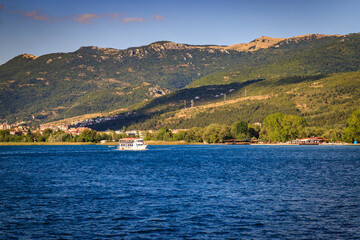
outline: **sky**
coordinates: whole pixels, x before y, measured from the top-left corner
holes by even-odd
[[[72,52],[83,46],[93,46],[123,49],[150,44],[152,42],[165,40],[174,42],[201,45],[209,44],[220,45],[229,45],[249,42],[262,36],[276,37],[290,37],[312,33],[327,34],[346,34],[360,32],[360,0],[227,0],[216,1],[208,0],[108,0],[0,0],[0,65],[20,54],[27,53],[37,56],[58,52]]]

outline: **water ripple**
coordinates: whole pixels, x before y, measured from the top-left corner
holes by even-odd
[[[103,146],[0,146],[0,239],[47,239],[51,238],[74,239],[245,239],[360,239],[360,147],[320,146],[235,146],[192,145],[188,146],[150,146],[147,152],[122,152]]]

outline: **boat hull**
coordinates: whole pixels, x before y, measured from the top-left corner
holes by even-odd
[[[117,147],[117,150],[126,151],[142,151],[147,150],[147,146],[145,144],[144,146],[134,147]]]

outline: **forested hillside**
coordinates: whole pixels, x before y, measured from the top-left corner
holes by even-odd
[[[31,118],[33,114],[37,119],[44,120],[55,119],[98,111],[107,111],[117,108],[127,107],[167,92],[172,89],[178,89],[185,86],[195,79],[218,70],[235,63],[242,53],[234,50],[229,50],[206,48],[200,48],[167,42],[158,42],[142,47],[124,50],[104,49],[93,47],[83,47],[72,53],[58,53],[37,57],[26,54],[18,56],[0,67],[0,118],[10,121]],[[89,102],[84,99],[93,99]],[[139,93],[138,88],[143,88]],[[145,90],[144,86],[149,86]]]
[[[345,36],[313,34],[286,39],[259,38],[250,43],[230,46],[196,46],[166,42],[156,42],[146,46],[121,50],[92,47],[83,47],[72,53],[56,53],[37,57],[27,54],[16,57],[0,67],[0,119],[11,122],[26,120],[38,123],[91,113],[112,111],[118,109],[133,110],[141,106],[151,106],[159,101],[169,107],[183,106],[186,99],[189,107],[193,99],[195,104],[213,103],[222,98],[225,90],[208,97],[200,86],[227,85],[228,97],[236,98],[241,96],[240,89],[244,88],[243,82],[249,88],[248,97],[252,87],[258,91],[269,91],[280,96],[281,87],[286,86],[302,79],[324,78],[326,74],[355,71],[360,70],[360,34],[350,34]],[[293,113],[298,110],[292,107],[286,108],[289,101],[275,100],[275,105],[260,107],[261,111],[272,112],[278,109],[280,102],[284,102],[280,109]],[[175,120],[171,124],[181,127],[189,126],[193,124]],[[152,99],[186,87],[184,89],[154,101]],[[205,124],[207,120],[199,120],[199,124]],[[188,93],[197,98],[187,98]],[[175,102],[165,102],[173,97]],[[256,116],[250,108],[249,115]],[[253,120],[261,120],[261,117],[253,117]],[[144,122],[145,126],[155,126]],[[320,108],[317,115],[322,114]],[[203,115],[209,116],[211,112]],[[116,126],[123,125],[119,122]],[[278,86],[274,87],[275,82]]]
[[[212,123],[227,124],[242,120],[251,123],[263,121],[266,116],[279,112],[304,117],[309,127],[325,127],[332,128],[345,127],[347,118],[360,106],[360,71],[340,73],[325,75],[317,75],[302,77],[292,77],[273,80],[256,80],[243,83],[234,83],[226,85],[217,85],[179,90],[173,93],[153,100],[144,106],[136,109],[135,113],[129,116],[124,114],[115,120],[93,126],[92,127],[99,130],[114,129],[120,129],[124,126],[130,129],[158,129],[163,126],[175,128],[205,127]],[[193,100],[193,107],[190,106]],[[186,100],[186,109],[184,104]]]

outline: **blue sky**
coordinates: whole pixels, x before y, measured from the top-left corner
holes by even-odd
[[[262,36],[279,37],[289,37],[311,33],[330,34],[345,34],[359,32],[360,20],[360,1],[356,0],[286,0],[224,0],[220,1],[204,0],[181,1],[169,0],[103,0],[99,1],[95,0],[86,1],[82,0],[0,0],[0,65],[20,54],[27,53],[38,56],[50,53],[75,51],[82,46],[89,46],[108,47],[120,49],[137,46],[146,45],[154,41],[167,40],[179,43],[228,45],[247,42]]]

